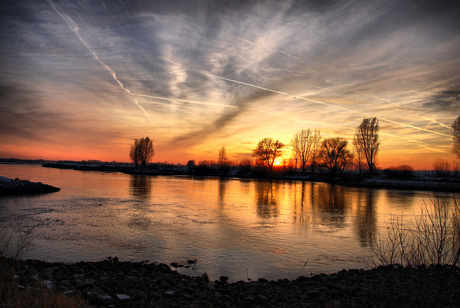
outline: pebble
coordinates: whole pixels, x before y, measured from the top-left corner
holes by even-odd
[[[281,279],[277,281],[269,281],[262,278],[255,281],[228,283],[228,277],[224,276],[215,281],[211,281],[208,275],[192,277],[181,274],[173,270],[166,265],[144,262],[124,262],[112,259],[98,262],[80,262],[71,264],[42,262],[30,260],[24,261],[15,261],[13,275],[16,283],[26,287],[36,284],[37,280],[60,292],[79,295],[85,299],[90,307],[263,307],[300,307],[304,306],[323,307],[343,307],[368,306],[428,307],[432,306],[449,307],[459,307],[460,297],[460,268],[452,266],[434,266],[415,268],[405,268],[398,266],[383,266],[369,270],[356,270],[342,271],[336,274],[303,277],[293,280]]]

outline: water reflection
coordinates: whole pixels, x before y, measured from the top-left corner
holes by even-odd
[[[313,183],[302,182],[299,184],[295,183],[290,192],[294,195],[293,202],[293,210],[292,214],[294,223],[298,222],[301,223],[305,223],[309,222],[311,218],[310,211],[310,203],[306,198],[309,193],[312,200],[315,197],[311,193],[312,191]],[[300,185],[300,190],[299,188]]]
[[[255,185],[256,204],[257,214],[260,218],[267,219],[273,217],[277,217],[279,213],[277,198],[279,186],[279,184],[275,182],[257,181],[256,180]]]
[[[414,200],[415,192],[411,191],[388,191],[387,197],[388,197],[392,204],[395,204],[398,208],[402,209],[411,207]]]
[[[142,175],[131,175],[130,178],[130,191],[131,195],[142,198],[143,199],[147,199],[150,197],[151,193],[151,177],[149,177]]]
[[[350,199],[350,195],[346,194],[343,186],[320,184],[314,186],[312,193],[312,204],[313,210],[319,214],[318,216],[324,223],[333,225],[338,228],[343,227],[346,211],[349,207]]]
[[[226,203],[224,202],[225,196],[226,188],[228,181],[228,179],[221,178],[220,180],[219,178],[218,196],[218,202],[220,206],[222,206]]]
[[[355,217],[356,217],[355,225],[355,229],[357,233],[362,247],[371,247],[374,243],[377,230],[376,213],[376,209],[375,211],[377,196],[378,192],[374,190],[364,189],[359,189],[357,193],[358,196],[357,200]]]

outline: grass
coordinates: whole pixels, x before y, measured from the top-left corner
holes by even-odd
[[[51,307],[55,308],[66,307],[72,308],[81,307],[87,307],[86,302],[80,297],[75,295],[69,296],[51,289],[46,288],[39,280],[30,285],[20,285],[17,281],[16,264],[19,262],[22,255],[31,248],[32,241],[37,237],[34,233],[34,228],[30,228],[16,236],[11,233],[5,232],[0,235],[0,307],[16,307],[20,308],[25,307],[35,308],[42,307]]]
[[[395,264],[399,264],[405,266],[436,265],[455,265],[459,264],[460,258],[460,202],[457,194],[451,197],[445,197],[435,193],[429,200],[429,203],[425,202],[421,210],[421,214],[410,222],[406,222],[403,217],[397,217],[393,216],[387,224],[387,235],[385,238],[379,237],[373,249],[374,255],[380,264],[384,265]]]

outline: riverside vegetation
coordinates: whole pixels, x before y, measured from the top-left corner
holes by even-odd
[[[21,261],[21,253],[10,254],[17,247],[29,246],[34,232],[25,233],[23,237],[15,240],[8,236],[2,251],[1,265],[0,298],[3,305],[17,307],[80,307],[84,306],[103,307],[117,306],[124,307],[283,307],[299,306],[326,307],[358,306],[364,307],[458,307],[460,302],[460,270],[458,266],[460,240],[460,209],[458,196],[447,199],[435,194],[424,206],[422,213],[414,222],[408,224],[399,219],[388,222],[388,235],[382,235],[375,246],[374,251],[378,266],[370,270],[345,270],[329,275],[323,274],[289,280],[268,281],[262,278],[255,281],[229,283],[226,276],[212,282],[207,275],[192,277],[180,274],[167,265],[147,262],[123,262],[111,257],[99,262],[81,262],[70,264],[45,262],[34,260]],[[24,243],[16,246],[12,243]]]

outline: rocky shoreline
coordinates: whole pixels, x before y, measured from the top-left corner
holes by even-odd
[[[22,288],[39,283],[44,286],[65,294],[82,296],[90,307],[298,307],[302,306],[313,307],[460,307],[460,268],[455,266],[403,267],[397,265],[383,266],[369,270],[345,270],[329,275],[323,274],[307,277],[300,277],[294,280],[281,279],[277,281],[268,281],[262,278],[256,281],[228,283],[226,276],[212,282],[206,274],[198,277],[185,276],[171,269],[168,265],[145,262],[121,262],[112,257],[100,262],[52,263],[34,260],[18,261],[2,258],[0,265],[13,268],[12,278],[17,286]]]
[[[55,187],[50,185],[39,182],[33,182],[26,180],[14,179],[10,179],[6,177],[0,176],[0,195],[6,195],[29,194],[48,193],[60,191],[60,188]]]

